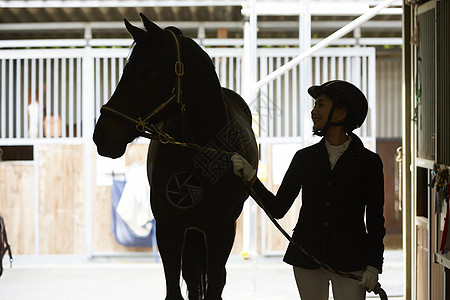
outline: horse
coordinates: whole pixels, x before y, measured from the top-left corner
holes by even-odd
[[[183,35],[179,28],[171,27],[163,29],[140,14],[145,30],[137,27],[124,19],[125,27],[135,41],[119,82],[111,98],[101,109],[101,113],[94,130],[93,139],[100,155],[115,158],[123,156],[127,145],[142,136],[151,139],[147,157],[147,174],[151,190],[150,203],[155,219],[157,242],[163,265],[166,282],[166,300],[179,300],[183,298],[180,286],[180,274],[185,280],[189,299],[221,299],[226,280],[226,263],[229,257],[235,238],[237,220],[249,195],[244,181],[233,173],[230,156],[237,151],[257,169],[258,150],[253,130],[251,113],[244,99],[232,90],[221,87],[213,62],[207,54],[195,41]]]

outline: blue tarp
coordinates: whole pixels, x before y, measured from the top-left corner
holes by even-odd
[[[148,236],[141,237],[136,235],[126,224],[121,218],[117,212],[117,207],[124,189],[126,182],[125,180],[115,180],[114,178],[112,188],[112,231],[118,243],[125,246],[134,247],[151,247],[156,246],[155,220],[151,221],[153,226]]]

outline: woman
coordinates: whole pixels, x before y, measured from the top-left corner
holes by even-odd
[[[357,87],[347,81],[333,80],[318,86],[312,86],[307,91],[315,100],[315,105],[311,113],[314,134],[324,137],[318,144],[299,150],[295,155],[275,196],[256,178],[256,172],[244,158],[237,154],[232,156],[234,173],[245,178],[266,207],[275,218],[281,218],[287,213],[302,188],[302,204],[297,225],[294,229],[293,239],[322,262],[338,270],[349,272],[362,276],[362,282],[340,276],[326,270],[292,245],[288,246],[284,259],[286,263],[293,265],[294,273],[301,299],[306,300],[328,299],[329,284],[331,280],[334,299],[340,300],[365,299],[366,290],[370,291],[375,287],[382,269],[384,247],[383,240],[385,233],[383,212],[384,198],[384,186],[382,162],[379,156],[365,148],[360,140],[352,131],[363,123],[366,117],[368,108],[367,99]]]

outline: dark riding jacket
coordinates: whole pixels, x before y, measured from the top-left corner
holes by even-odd
[[[385,234],[383,211],[384,199],[384,182],[382,161],[378,155],[365,148],[359,138],[352,133],[352,141],[347,149],[338,160],[333,170],[331,169],[324,137],[319,143],[300,150],[296,152],[275,197],[258,179],[252,186],[254,191],[262,201],[264,205],[275,218],[282,218],[292,205],[302,189],[302,203],[298,221],[293,233],[293,239],[321,261],[339,270],[346,271],[364,270],[368,264],[382,272],[384,246],[383,241]],[[314,269],[320,266],[290,243],[283,260],[289,264],[303,268]]]

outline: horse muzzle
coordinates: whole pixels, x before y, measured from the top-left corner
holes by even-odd
[[[113,139],[109,138],[107,134],[100,128],[96,125],[93,136],[93,140],[97,147],[97,151],[99,155],[106,157],[113,158],[113,159],[121,157],[125,153],[126,149],[126,144],[121,143],[113,142]]]

